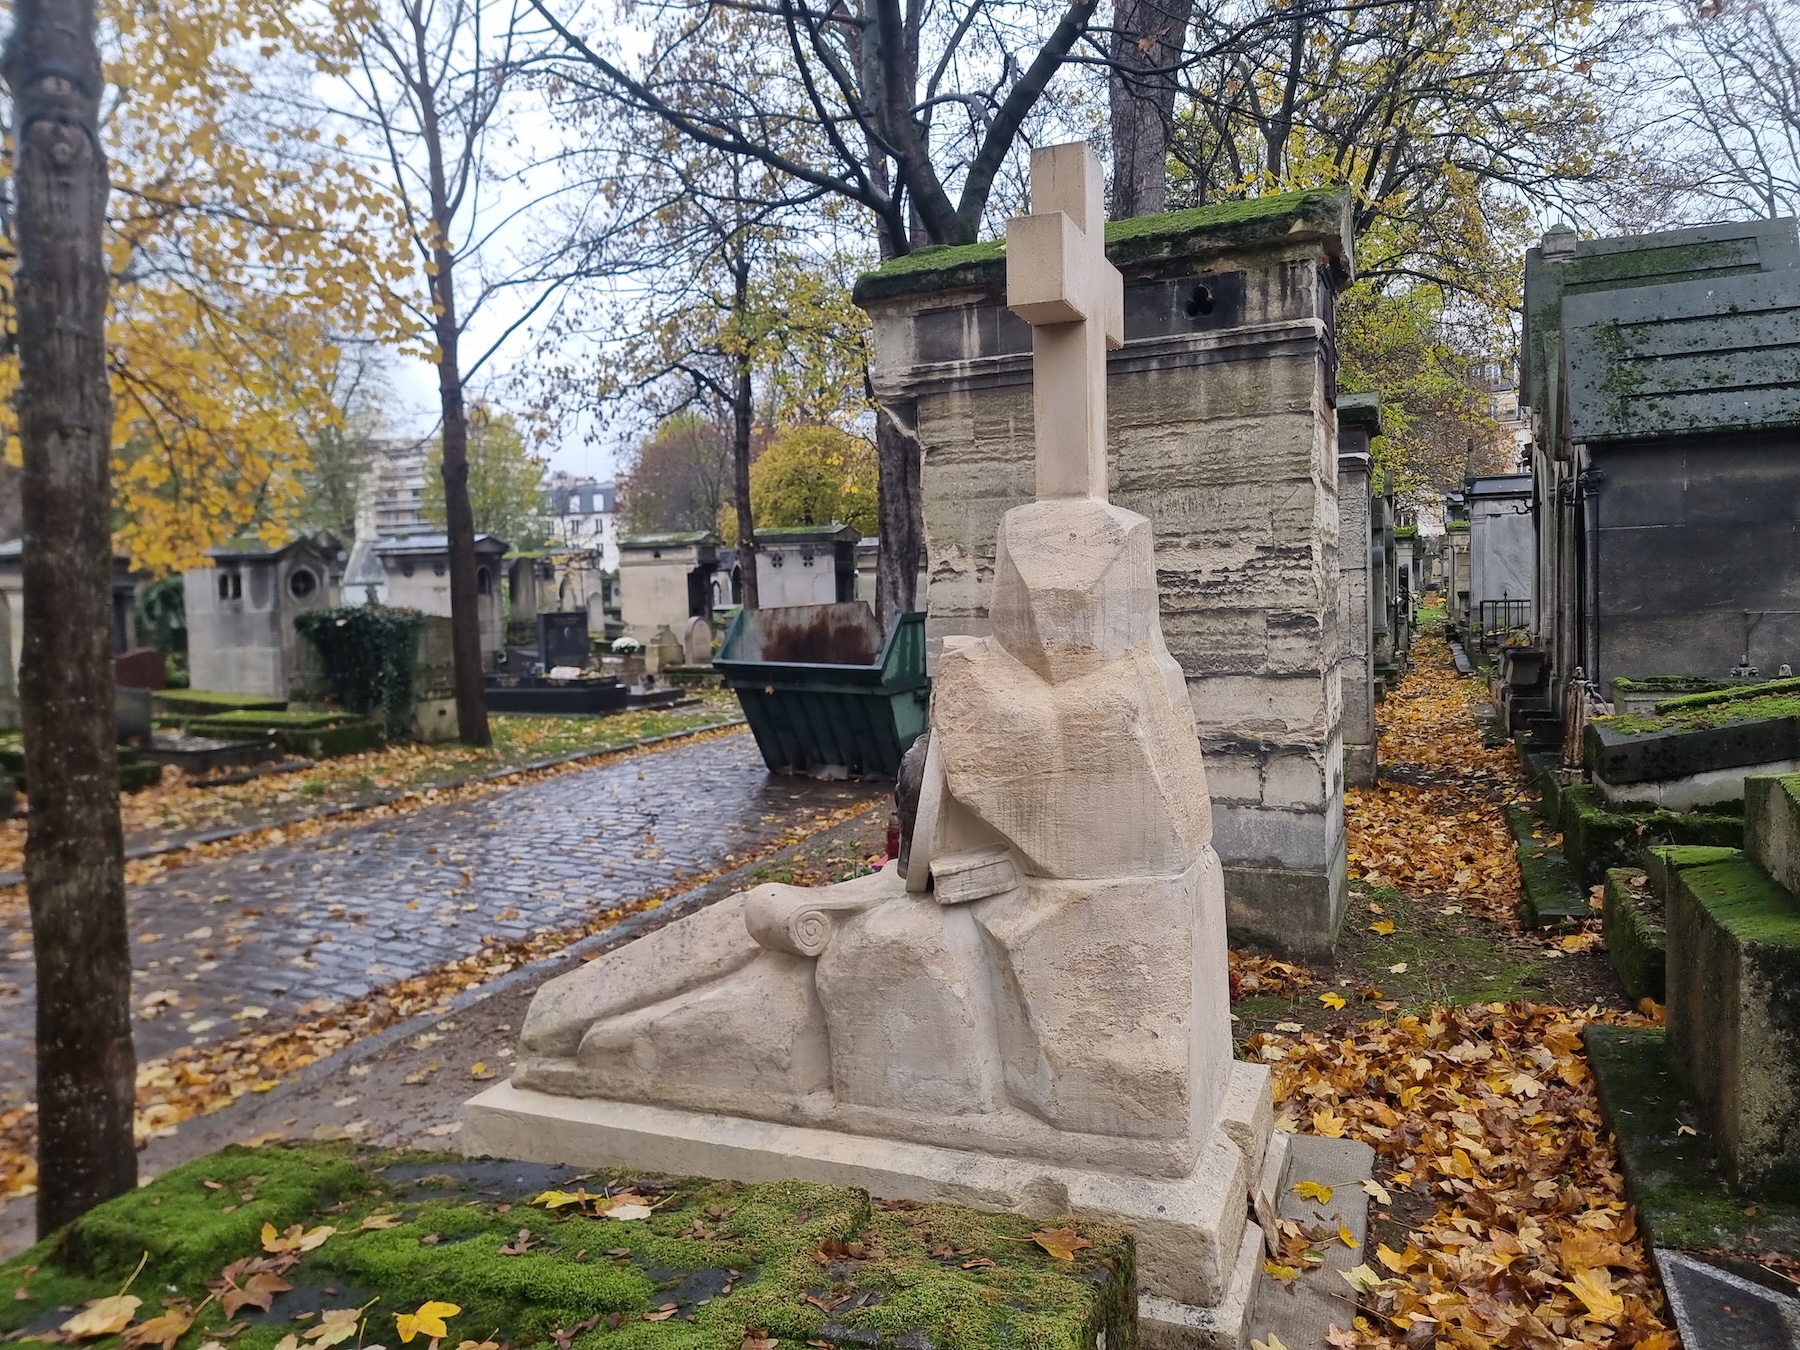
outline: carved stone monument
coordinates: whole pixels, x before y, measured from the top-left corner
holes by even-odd
[[[1211,804],[1184,678],[1162,641],[1150,521],[1106,501],[1105,348],[1120,343],[1120,276],[1103,254],[1100,166],[1085,142],[1036,151],[1032,164],[1033,215],[1008,224],[1008,303],[1034,327],[1038,500],[1008,511],[1000,527],[990,635],[947,640],[922,759],[904,859],[878,873],[820,890],[765,884],[672,923],[544,986],[530,1007],[513,1078],[469,1103],[461,1136],[468,1151],[584,1165],[609,1164],[755,1180],[792,1176],[865,1186],[874,1194],[1130,1223],[1136,1230],[1145,1345],[1241,1346],[1262,1241],[1245,1211],[1272,1129],[1267,1068],[1232,1060],[1221,866],[1211,844]]]

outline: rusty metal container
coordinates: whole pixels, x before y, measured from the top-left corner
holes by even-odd
[[[885,640],[867,603],[845,603],[741,611],[729,626],[714,666],[737,696],[768,768],[773,772],[802,773],[822,777],[896,775],[902,755],[927,726],[930,684],[926,671],[924,612],[903,614]]]

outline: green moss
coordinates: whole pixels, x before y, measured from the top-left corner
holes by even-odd
[[[1744,686],[1731,682],[1708,679],[1701,677],[1681,675],[1660,675],[1636,677],[1616,677],[1610,682],[1615,689],[1632,692],[1654,692],[1660,690],[1678,690],[1688,693],[1711,693]]]
[[[1529,809],[1516,805],[1507,807],[1507,816],[1515,838],[1517,859],[1522,879],[1520,917],[1529,926],[1547,926],[1568,920],[1592,918],[1592,910],[1577,879],[1560,851],[1551,847],[1548,838],[1534,838],[1534,832],[1548,833]]]
[[[188,728],[193,734],[228,739],[264,737],[288,753],[324,757],[357,753],[379,747],[385,739],[382,725],[374,720],[347,712],[268,712],[240,711],[193,720]]]
[[[214,714],[222,711],[243,709],[270,712],[286,710],[289,702],[284,699],[262,698],[247,695],[205,690],[181,689],[156,691],[153,695],[153,702],[161,709],[174,713]]]
[[[1700,1127],[1702,1118],[1696,1106],[1684,1096],[1672,1072],[1665,1029],[1614,1027],[1590,1023],[1582,1034],[1606,1118],[1616,1137],[1629,1196],[1652,1244],[1662,1247],[1747,1253],[1759,1257],[1768,1252],[1800,1254],[1800,1207],[1739,1193],[1729,1185],[1719,1165],[1717,1144]]]
[[[1800,949],[1800,900],[1772,881],[1762,869],[1743,855],[1681,868],[1676,881],[1705,909],[1710,918],[1740,943]]]
[[[1657,709],[1658,713],[1679,714],[1688,710],[1785,694],[1800,694],[1800,678],[1788,678],[1753,684],[1740,684],[1720,690],[1706,691],[1679,696],[1658,702]]]
[[[315,729],[333,726],[358,719],[357,715],[342,711],[288,710],[263,710],[241,709],[209,715],[194,725],[244,729]]]
[[[1335,189],[1312,189],[1213,204],[1209,206],[1108,222],[1105,229],[1108,257],[1117,266],[1177,254],[1198,244],[1239,244],[1262,239],[1277,239],[1307,219],[1336,227],[1342,199]],[[1003,279],[1004,241],[992,240],[960,245],[926,247],[889,260],[857,281],[854,295],[859,303],[922,290],[994,284]]]
[[[1644,875],[1637,869],[1618,868],[1608,871],[1604,885],[1603,930],[1609,957],[1626,993],[1634,1002],[1648,996],[1659,1003],[1666,1002],[1666,930],[1649,911],[1648,887],[1633,887],[1632,879]]]
[[[739,1350],[748,1327],[763,1327],[787,1350],[822,1339],[882,1348],[915,1343],[918,1333],[943,1350],[978,1350],[1003,1345],[1042,1350],[1087,1350],[1103,1332],[1110,1347],[1135,1344],[1133,1241],[1124,1229],[1083,1223],[1078,1230],[1095,1245],[1071,1262],[1057,1261],[1030,1241],[1034,1220],[943,1205],[886,1207],[856,1189],[792,1181],[751,1186],[693,1178],[652,1181],[614,1170],[571,1176],[572,1170],[466,1160],[450,1155],[373,1153],[341,1145],[231,1150],[179,1169],[95,1212],[0,1270],[0,1287],[24,1286],[28,1297],[0,1306],[0,1331],[55,1325],[64,1306],[116,1291],[145,1251],[150,1256],[134,1290],[145,1298],[204,1297],[201,1286],[231,1260],[259,1253],[261,1224],[331,1224],[338,1231],[285,1276],[296,1287],[232,1342],[235,1350],[268,1350],[294,1326],[293,1312],[370,1303],[363,1340],[387,1342],[397,1314],[432,1299],[458,1304],[451,1337],[492,1338],[519,1345],[546,1344],[554,1332],[600,1319],[573,1343],[580,1350]],[[615,1190],[633,1182],[663,1200],[649,1219],[621,1222],[530,1204],[541,1188]],[[177,1347],[192,1350],[224,1325],[215,1303]],[[360,1221],[377,1211],[397,1217],[398,1227],[363,1230]],[[644,1316],[675,1303],[674,1316],[653,1323]],[[504,1254],[528,1228],[527,1251]],[[111,1339],[91,1343],[95,1350],[116,1350]]]
[[[1681,813],[1644,808],[1632,809],[1609,805],[1596,788],[1575,784],[1558,792],[1557,820],[1564,837],[1564,851],[1578,880],[1585,885],[1599,884],[1609,869],[1643,864],[1649,848],[1668,845],[1708,846],[1734,848],[1743,842],[1743,820],[1739,816],[1715,812]]]

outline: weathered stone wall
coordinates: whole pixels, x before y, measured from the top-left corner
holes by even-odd
[[[1347,270],[1336,200],[1307,193],[1294,210],[1222,239],[1206,229],[1179,230],[1207,213],[1182,213],[1109,227],[1109,256],[1125,277],[1125,346],[1108,358],[1109,495],[1153,521],[1163,634],[1187,679],[1204,749],[1233,933],[1299,953],[1331,947],[1345,899],[1334,312],[1335,287]],[[1003,512],[1033,496],[1034,446],[1029,328],[1004,306],[1002,263],[989,267],[977,247],[946,251],[937,271],[914,264],[904,285],[874,273],[858,290],[875,323],[875,391],[919,439],[929,560],[928,629],[934,656],[946,634],[985,634],[997,527]],[[1172,223],[1152,247],[1143,242],[1161,219]]]
[[[1340,685],[1344,708],[1342,734],[1344,743],[1346,776],[1350,785],[1365,786],[1374,783],[1377,772],[1377,754],[1372,641],[1371,548],[1356,546],[1357,541],[1370,538],[1370,457],[1365,453],[1340,453],[1338,460],[1338,501],[1340,513]]]

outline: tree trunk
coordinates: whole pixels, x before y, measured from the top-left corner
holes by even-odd
[[[1159,213],[1167,208],[1167,161],[1177,87],[1172,68],[1181,56],[1193,9],[1193,0],[1116,0],[1108,82],[1113,149],[1112,219]]]
[[[437,273],[432,279],[441,313],[437,323],[440,358],[438,365],[442,416],[442,464],[448,541],[454,687],[460,740],[467,745],[486,746],[491,740],[486,710],[473,515],[468,493],[467,420],[458,361],[458,340],[453,313],[452,276],[453,262],[446,249],[439,249]]]
[[[96,132],[102,81],[92,0],[16,0],[3,70],[15,104],[18,267],[15,275],[20,382],[16,397],[23,451],[24,609],[21,703],[31,802],[25,865],[36,960],[39,1162],[38,1229],[44,1235],[100,1202],[135,1188],[137,1171],[132,1122],[136,1070],[130,1018],[131,981],[115,746],[109,467],[113,413],[105,358],[104,319],[110,284],[101,240],[108,176]]]
[[[917,595],[917,577],[926,556],[921,489],[921,451],[916,432],[916,406],[910,402],[884,404],[877,410],[878,506],[880,547],[877,558],[876,617],[883,634],[890,632],[899,616],[920,608],[925,598]]]
[[[416,88],[420,100],[421,124],[427,151],[432,202],[434,270],[430,280],[434,302],[442,424],[442,463],[449,561],[454,688],[459,738],[466,745],[487,746],[491,739],[485,701],[473,515],[468,493],[467,420],[459,361],[459,337],[453,280],[454,256],[448,244],[451,217],[434,89],[422,79]],[[426,63],[421,51],[420,74],[425,75]]]
[[[740,571],[742,604],[747,611],[759,608],[756,559],[756,543],[750,493],[750,471],[753,425],[753,390],[750,352],[743,350],[734,355],[735,375],[733,394],[733,493],[738,529],[738,566]],[[742,316],[748,303],[749,264],[746,257],[736,260],[734,275],[734,316]]]

